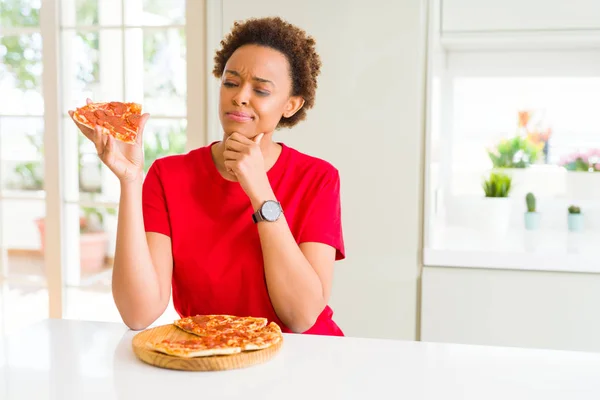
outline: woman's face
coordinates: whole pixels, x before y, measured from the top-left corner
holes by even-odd
[[[261,133],[269,133],[273,132],[282,116],[290,117],[303,106],[303,99],[298,96],[291,96],[292,82],[290,76],[290,68],[286,57],[278,51],[270,48],[256,45],[246,45],[239,48],[232,54],[225,67],[221,80],[219,113],[222,126],[226,137],[237,132],[251,139]]]

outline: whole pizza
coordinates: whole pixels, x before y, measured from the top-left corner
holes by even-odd
[[[90,103],[76,109],[73,114],[73,118],[79,123],[92,129],[96,126],[100,126],[103,133],[123,142],[132,144],[136,142],[141,116],[142,108],[140,104],[134,103],[114,102],[94,103]]]
[[[283,339],[282,332],[279,326],[273,322],[269,323],[265,318],[243,317],[224,315],[199,315],[175,320],[174,325],[180,329],[195,336],[189,339],[179,340],[166,339],[154,342],[148,342],[146,345],[149,349],[173,356],[188,358],[235,354],[245,351],[251,351],[265,349],[278,343]]]

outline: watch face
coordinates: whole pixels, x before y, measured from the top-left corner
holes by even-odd
[[[268,221],[276,221],[279,217],[281,213],[281,208],[280,206],[277,202],[273,201],[266,201],[263,205],[261,209],[261,213],[264,218]]]

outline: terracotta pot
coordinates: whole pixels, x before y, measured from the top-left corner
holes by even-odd
[[[90,273],[97,272],[104,268],[107,253],[108,237],[106,232],[101,231],[99,232],[88,232],[80,234],[80,267],[82,273]],[[41,245],[41,250],[44,254],[45,244],[45,223],[44,219],[36,219],[36,224],[40,233]]]

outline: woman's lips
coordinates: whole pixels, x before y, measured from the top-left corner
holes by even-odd
[[[239,122],[247,122],[252,120],[253,119],[251,115],[245,113],[239,112],[228,112],[230,113],[226,113],[226,117],[234,121]]]

